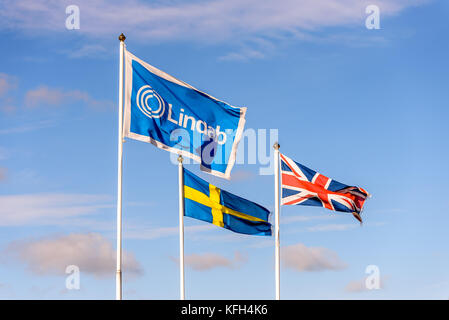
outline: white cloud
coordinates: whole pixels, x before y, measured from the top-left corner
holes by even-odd
[[[299,242],[298,244],[287,246],[282,248],[282,254],[281,256],[283,265],[288,268],[298,271],[314,271],[335,270],[339,270],[345,268],[346,264],[342,262],[336,253],[326,248],[318,247],[307,247]]]
[[[4,73],[0,73],[0,97],[3,97],[7,92],[16,87],[17,83],[17,81],[15,77],[9,75]]]
[[[23,133],[26,132],[33,131],[54,126],[56,124],[52,121],[48,120],[43,120],[41,121],[34,122],[32,123],[28,123],[22,124],[18,126],[2,129],[0,129],[0,135],[9,134]]]
[[[101,209],[114,207],[109,203],[110,197],[105,195],[71,194],[55,193],[57,194],[35,194],[3,195],[0,196],[0,226],[44,225],[55,225],[76,217],[95,214]]]
[[[245,47],[246,48],[241,48],[241,50],[235,52],[231,52],[219,57],[219,60],[226,61],[245,61],[253,59],[261,59],[265,58],[266,54],[265,52],[259,49],[257,49]]]
[[[0,103],[0,111],[1,111],[7,114],[11,114],[15,112],[17,108],[12,102],[11,104],[12,99],[6,99],[6,103]]]
[[[86,92],[81,91],[77,90],[66,91],[59,89],[55,88],[51,88],[43,85],[35,89],[27,91],[25,95],[25,105],[28,107],[35,107],[44,105],[59,106],[79,101],[85,103],[88,107],[99,108],[111,107],[111,103],[106,101],[101,101],[94,99]]]
[[[4,73],[0,73],[0,109],[1,111],[6,113],[10,113],[15,112],[16,108],[13,102],[13,98],[9,96],[8,95],[9,92],[17,87],[17,78],[13,76]]]
[[[175,236],[179,234],[179,227],[155,227],[140,225],[128,225],[123,232],[124,237],[128,239],[132,239],[147,240],[161,238],[166,237]],[[206,225],[186,226],[184,228],[185,236],[189,236],[191,232],[192,233],[196,233],[210,230],[216,227],[210,224],[204,224]]]
[[[0,167],[0,181],[2,181],[6,179],[7,169],[5,168]]]
[[[281,216],[280,223],[283,224],[291,224],[297,222],[304,222],[318,220],[324,220],[333,219],[334,217],[330,215],[310,216],[298,215],[294,215],[296,216]]]
[[[217,59],[225,61],[244,61],[252,59],[260,59],[282,50],[283,46],[296,41],[335,42],[356,46],[377,44],[385,42],[384,35],[377,32],[368,35],[349,34],[341,27],[357,27],[359,32],[365,30],[366,7],[374,3],[369,0],[328,0],[324,1],[310,0],[206,0],[157,2],[147,2],[143,0],[78,0],[76,4],[80,7],[81,29],[72,32],[85,35],[94,42],[88,43],[83,47],[66,53],[73,59],[87,56],[102,57],[107,53],[98,42],[107,39],[117,39],[118,33],[123,31],[132,41],[149,42],[180,40],[196,41],[209,44],[226,44],[230,51],[224,53]],[[0,4],[0,29],[19,30],[30,33],[42,31],[65,32],[65,7],[73,3],[69,1],[51,0],[3,0]],[[398,14],[407,8],[424,4],[432,0],[376,0],[375,4],[380,7],[381,19]],[[320,33],[325,30],[325,34]]]
[[[386,224],[382,222],[369,222],[362,225],[359,224],[355,222],[354,223],[344,224],[322,224],[313,226],[306,228],[307,231],[312,232],[316,232],[337,231],[345,231],[358,228],[369,227],[378,227],[383,226]]]
[[[0,283],[0,295],[2,298],[3,299],[15,299],[16,295],[14,290],[10,283]]]
[[[117,36],[118,29],[143,40],[152,39],[205,39],[210,42],[253,38],[260,36],[273,38],[287,34],[300,35],[305,32],[312,32],[324,27],[335,27],[359,24],[362,28],[366,17],[365,8],[373,1],[347,0],[329,0],[325,1],[307,0],[222,0],[181,2],[177,1],[149,3],[137,0],[122,1],[100,0],[80,0],[76,2],[80,9],[81,27],[78,31],[96,38],[107,36]],[[69,2],[57,0],[3,0],[0,8],[1,28],[22,29],[30,32],[43,29],[62,32],[66,32],[64,24],[64,11]],[[427,0],[377,0],[382,17],[394,15],[408,7],[425,3]]]
[[[344,231],[356,228],[361,226],[354,224],[327,224],[325,225],[320,225],[309,227],[307,229],[308,231],[313,232],[333,231]]]
[[[111,242],[98,233],[90,233],[86,234],[71,234],[63,236],[50,237],[37,240],[17,241],[10,243],[4,251],[5,256],[10,256],[26,264],[29,270],[34,273],[40,275],[49,274],[64,275],[67,265],[75,265],[79,267],[81,274],[86,273],[98,276],[114,276],[115,272],[116,256],[116,252],[111,243]],[[138,275],[142,274],[142,269],[139,263],[131,253],[123,252],[123,270],[132,275]]]
[[[25,96],[25,104],[29,107],[33,107],[42,104],[53,105],[57,105],[62,103],[65,95],[61,90],[57,89],[48,88],[47,86],[40,86],[39,88],[32,90],[28,91]]]
[[[9,153],[7,149],[3,147],[0,147],[0,160],[4,160],[8,158],[9,157]]]
[[[229,268],[231,269],[238,268],[247,261],[247,257],[239,252],[235,252],[234,259],[227,258],[221,255],[215,253],[193,254],[187,255],[184,257],[185,265],[197,271],[204,271],[209,270],[220,267]],[[180,261],[175,259],[171,259],[175,261]]]
[[[347,284],[345,288],[345,291],[353,293],[356,293],[370,291],[375,291],[379,289],[377,289],[368,289],[366,285],[366,278],[367,280],[366,276],[365,278],[358,280],[352,281]],[[385,288],[385,283],[386,279],[384,278],[380,278],[379,287],[380,290]]]
[[[99,44],[86,44],[84,45],[78,49],[69,51],[66,51],[67,56],[74,59],[88,57],[95,57],[109,55],[110,53],[105,47]]]

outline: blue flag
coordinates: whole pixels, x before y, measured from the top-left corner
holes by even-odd
[[[211,223],[217,226],[225,228],[238,233],[253,235],[258,235],[271,236],[272,232],[269,220],[270,212],[265,208],[253,202],[232,194],[213,185],[184,169],[184,192],[185,204],[184,215]]]
[[[173,77],[139,59],[125,50],[125,96],[124,135],[130,138],[151,143],[159,148],[188,157],[200,163],[202,170],[223,178],[229,179],[236,157],[237,146],[244,128],[246,108],[234,107],[194,88],[188,84]]]

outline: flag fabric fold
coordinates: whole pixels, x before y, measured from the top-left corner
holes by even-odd
[[[201,170],[223,178],[229,179],[236,157],[237,147],[244,129],[246,109],[232,106],[211,96],[172,76],[152,66],[125,50],[125,99],[124,122],[124,136],[130,138],[151,143],[157,147],[192,159],[200,163]]]
[[[360,214],[363,208],[366,199],[369,195],[367,191],[362,188],[354,186],[350,186],[329,178],[303,165],[296,162],[284,155],[280,153],[281,165],[281,186],[282,190],[281,201],[281,205],[295,205],[320,206],[334,211],[347,212],[352,213],[356,219],[362,222]]]
[[[184,169],[184,197],[185,201],[184,208],[184,215],[190,217],[208,222],[220,227],[239,233],[251,235],[258,235],[271,236],[272,232],[269,221],[270,211],[260,205],[230,193],[215,186],[200,178],[189,171]]]

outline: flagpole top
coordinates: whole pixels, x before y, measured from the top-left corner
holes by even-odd
[[[280,146],[277,141],[273,146],[273,147],[275,150],[279,150]]]
[[[126,38],[124,34],[122,32],[118,38],[120,42],[124,42]]]
[[[183,160],[183,159],[182,155],[179,155],[177,159],[180,164],[182,164]]]

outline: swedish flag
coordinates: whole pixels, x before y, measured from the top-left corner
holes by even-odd
[[[232,194],[213,185],[184,169],[184,196],[185,200],[184,215],[211,223],[238,233],[253,235],[259,235],[272,236],[271,225],[268,221],[270,213],[267,209],[255,203]]]

